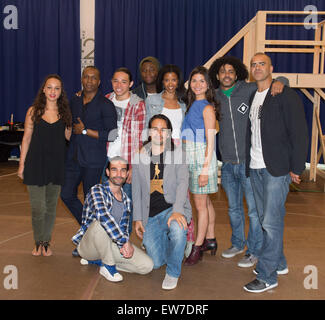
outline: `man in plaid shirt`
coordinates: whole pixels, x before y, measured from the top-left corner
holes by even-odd
[[[77,246],[78,253],[82,258],[80,262],[84,265],[95,264],[100,266],[100,274],[104,276],[107,280],[115,282],[124,280],[122,276],[117,270],[134,273],[145,274],[149,273],[153,267],[153,263],[150,257],[140,249],[133,245],[129,240],[129,221],[131,209],[131,201],[121,187],[125,182],[127,178],[129,170],[127,162],[122,157],[115,157],[110,159],[106,171],[109,180],[103,184],[98,184],[92,187],[86,197],[84,204],[82,218],[82,224],[79,230],[72,240]]]

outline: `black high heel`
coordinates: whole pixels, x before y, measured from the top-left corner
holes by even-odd
[[[214,256],[216,255],[217,247],[218,247],[217,243],[216,238],[212,238],[214,239],[205,239],[203,244],[201,248],[201,251],[208,251],[210,250],[211,255]]]

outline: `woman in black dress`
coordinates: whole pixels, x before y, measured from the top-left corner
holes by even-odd
[[[57,75],[53,74],[46,77],[36,97],[33,105],[28,110],[26,115],[24,133],[22,143],[18,175],[27,186],[30,198],[32,214],[32,225],[34,234],[35,246],[32,252],[33,256],[49,256],[53,254],[49,246],[52,232],[56,216],[56,208],[58,198],[63,181],[66,140],[70,140],[72,119],[68,101],[61,78]]]

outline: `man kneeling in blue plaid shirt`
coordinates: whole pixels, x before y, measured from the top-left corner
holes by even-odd
[[[83,265],[94,264],[100,266],[100,274],[110,281],[116,282],[124,280],[122,276],[117,270],[133,273],[146,274],[152,271],[153,265],[153,261],[145,252],[133,245],[129,240],[129,220],[131,209],[131,201],[123,190],[122,187],[127,178],[129,167],[127,161],[120,157],[113,157],[109,162],[106,169],[106,173],[108,177],[108,181],[102,184],[98,184],[92,187],[86,197],[84,204],[82,216],[82,224],[79,230],[72,240],[77,246],[78,253],[82,258],[80,262]]]

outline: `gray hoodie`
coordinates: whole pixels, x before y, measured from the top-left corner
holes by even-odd
[[[237,81],[230,97],[229,98],[222,92],[221,88],[216,89],[216,98],[220,103],[221,115],[221,119],[219,122],[220,129],[219,136],[219,150],[221,154],[223,162],[240,163],[245,161],[246,136],[247,124],[249,114],[250,104],[249,104],[251,95],[257,90],[257,84],[254,82],[247,83],[246,81]],[[284,85],[289,86],[289,81],[286,77],[280,76],[275,79],[285,84]]]
[[[220,127],[219,140],[219,148],[223,162],[239,163],[245,161],[245,151],[247,122],[249,114],[249,100],[254,91],[256,91],[257,87],[256,82],[248,83],[244,81],[237,81],[234,89],[229,99],[219,87],[216,91],[216,99],[220,102],[221,118],[219,122]]]

